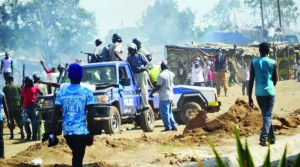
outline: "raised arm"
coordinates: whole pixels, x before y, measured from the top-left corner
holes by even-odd
[[[47,74],[51,73],[51,71],[45,67],[44,63],[41,59],[40,62],[44,70]]]
[[[272,76],[272,80],[274,84],[275,87],[278,80],[277,70],[277,66],[278,65],[274,64],[274,70]]]
[[[47,82],[43,81],[39,81],[39,83],[45,84],[51,86],[52,87],[59,88],[60,86],[61,85],[57,83]]]

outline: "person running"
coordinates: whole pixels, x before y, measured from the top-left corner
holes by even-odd
[[[37,86],[33,84],[33,78],[30,76],[26,76],[24,80],[24,84],[21,89],[21,92],[24,97],[23,104],[22,103],[23,111],[22,115],[23,119],[23,122],[25,129],[27,135],[26,140],[30,140],[31,139],[34,141],[38,140],[37,139],[37,130],[38,126],[37,121],[37,116],[35,112],[36,100],[37,94],[39,94],[43,95],[43,94],[40,88]],[[31,122],[32,130],[31,132],[30,124]]]
[[[177,131],[176,122],[175,122],[172,110],[172,102],[174,97],[173,90],[173,80],[175,76],[175,74],[168,69],[167,63],[168,62],[164,61],[161,64],[161,68],[162,72],[160,74],[158,78],[158,81],[155,87],[150,94],[149,97],[153,98],[153,94],[158,91],[160,101],[159,104],[159,109],[160,115],[163,121],[165,129],[162,131]]]
[[[13,60],[10,58],[9,53],[6,52],[5,55],[6,56],[2,59],[1,64],[1,72],[0,74],[3,74],[3,76],[6,82],[8,76],[11,75],[13,75]]]
[[[275,139],[274,128],[272,124],[272,113],[274,105],[275,99],[275,88],[277,81],[277,68],[276,61],[268,57],[270,50],[269,44],[265,42],[259,44],[260,57],[255,59],[251,61],[250,69],[249,92],[248,99],[249,97],[249,105],[253,108],[252,89],[253,91],[254,79],[255,81],[255,93],[258,105],[261,111],[263,124],[261,129],[260,140],[259,138],[260,143],[259,144],[263,146],[267,146],[266,142],[268,141],[271,144],[275,144]]]
[[[60,90],[57,94],[55,102],[55,111],[54,111],[51,123],[51,133],[49,136],[49,146],[53,146],[57,144],[58,140],[56,136],[56,125],[62,109],[62,122],[63,134],[67,144],[72,151],[72,167],[82,167],[86,146],[90,146],[93,144],[94,136],[94,107],[93,109],[95,103],[93,93],[88,89],[80,85],[83,73],[82,68],[79,64],[71,64],[68,69],[68,77],[72,83],[70,85]]]
[[[0,158],[4,159],[5,158],[4,151],[5,151],[4,148],[4,143],[3,132],[3,128],[4,126],[2,113],[0,113]],[[2,111],[2,107],[3,107],[5,115],[6,115],[6,118],[9,118],[9,110],[7,106],[5,94],[2,92],[0,92],[0,111]],[[9,127],[11,124],[9,119],[7,119],[7,123]]]
[[[15,127],[15,120],[17,125],[20,129],[21,135],[21,139],[24,139],[23,123],[22,119],[21,102],[21,89],[18,85],[14,84],[14,77],[10,75],[7,78],[7,84],[3,89],[3,93],[5,94],[8,108],[10,113],[9,114],[9,119],[11,123],[10,127],[9,125],[10,134],[10,138],[8,139],[14,139],[14,133],[13,131]]]

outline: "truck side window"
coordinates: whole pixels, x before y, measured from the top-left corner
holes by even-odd
[[[130,78],[129,78],[125,67],[123,66],[124,67],[119,67],[119,81],[121,85],[126,86],[130,85]]]
[[[121,80],[127,78],[128,78],[128,77],[125,67],[119,67],[119,80]]]

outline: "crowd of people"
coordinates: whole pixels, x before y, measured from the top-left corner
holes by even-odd
[[[274,103],[274,87],[277,81],[276,62],[265,56],[269,54],[269,45],[263,42],[259,47],[261,57],[253,60],[248,64],[235,62],[227,58],[232,53],[223,54],[221,49],[218,50],[216,55],[210,55],[201,50],[200,51],[203,56],[196,56],[189,62],[191,66],[191,83],[195,86],[199,86],[216,87],[217,93],[220,97],[221,88],[223,87],[225,96],[228,96],[228,84],[238,83],[237,79],[238,68],[242,74],[242,95],[249,95],[249,104],[253,107],[253,101],[251,96],[254,82],[256,80],[256,88],[255,93],[263,118],[263,127],[260,139],[260,144],[265,146],[269,135],[272,144],[275,143],[275,138],[270,121],[272,117],[272,111]],[[163,60],[160,64],[160,68],[152,64],[152,55],[147,52],[142,46],[142,42],[135,37],[128,46],[128,56],[123,54],[121,35],[113,34],[111,43],[108,48],[104,47],[100,39],[96,40],[94,53],[87,53],[88,62],[93,63],[109,61],[127,61],[131,67],[136,81],[141,91],[141,98],[140,111],[144,111],[149,109],[148,97],[152,98],[154,93],[158,92],[160,101],[159,106],[159,112],[165,128],[163,131],[177,131],[177,126],[172,111],[173,90],[175,74],[169,70],[167,61]],[[49,146],[56,145],[58,141],[55,134],[56,123],[58,120],[59,111],[63,109],[63,133],[67,143],[73,153],[72,165],[82,165],[85,147],[93,144],[93,134],[94,136],[93,122],[94,110],[93,112],[94,99],[92,92],[80,84],[82,77],[82,69],[79,60],[69,66],[68,71],[68,76],[71,82],[68,86],[64,86],[56,96],[54,113],[51,126],[51,135],[49,135]],[[38,122],[39,114],[35,109],[38,95],[45,95],[52,92],[51,83],[55,87],[60,87],[61,85],[55,83],[61,69],[61,64],[56,68],[52,66],[51,70],[45,67],[44,62],[41,62],[42,67],[47,74],[46,82],[41,81],[40,75],[27,76],[23,79],[23,83],[21,87],[14,83],[13,70],[13,61],[6,52],[5,58],[2,59],[1,70],[6,84],[0,96],[0,100],[5,112],[10,133],[10,139],[14,139],[15,122],[20,129],[21,133],[21,139],[37,141],[41,139],[39,133]],[[178,66],[177,76],[179,84],[187,84],[187,76],[189,72],[184,61],[179,59]],[[3,119],[0,115],[0,158],[4,158],[3,139]],[[148,96],[148,87],[154,88]],[[48,89],[41,83],[45,83],[49,86]],[[76,119],[84,119],[80,121],[73,121]],[[25,134],[22,128],[25,127]],[[76,105],[72,107],[65,106]]]

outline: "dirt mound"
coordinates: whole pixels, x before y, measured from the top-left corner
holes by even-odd
[[[202,143],[206,143],[210,140],[217,142],[222,138],[227,137],[233,136],[234,132],[234,128],[237,127],[241,136],[249,136],[255,134],[259,134],[262,123],[261,113],[257,107],[251,108],[247,102],[239,98],[235,100],[235,104],[230,107],[229,111],[219,116],[214,119],[209,121],[204,119],[206,116],[201,112],[196,112],[191,115],[190,121],[187,125],[183,134],[175,137],[175,139],[181,142],[188,142],[201,144]],[[277,130],[299,127],[300,123],[300,108],[291,114],[284,117],[274,116],[273,121],[274,126],[276,131]]]
[[[202,127],[206,125],[206,120],[207,116],[206,115],[206,111],[202,110],[193,110],[193,111],[190,116],[189,119],[189,120],[183,132],[184,133],[186,133],[186,131],[191,130]]]
[[[207,132],[214,132],[222,130],[223,131],[231,134],[234,133],[234,127],[236,126],[239,130],[241,135],[245,135],[250,134],[257,133],[262,124],[261,120],[261,116],[258,108],[257,107],[251,108],[248,104],[248,103],[240,99],[237,99],[234,105],[230,107],[229,111],[221,115],[216,118],[201,125],[202,129]],[[200,115],[196,115],[200,117],[201,118],[194,118],[190,120],[192,121],[202,119],[204,117]]]

